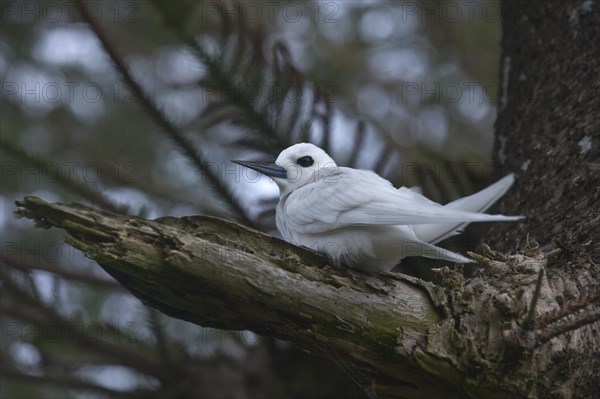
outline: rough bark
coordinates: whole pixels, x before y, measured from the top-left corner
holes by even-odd
[[[545,245],[554,241],[568,251],[574,264],[592,262],[600,263],[600,214],[600,45],[600,8],[597,3],[585,1],[503,1],[502,84],[505,91],[499,105],[499,113],[496,125],[496,155],[498,162],[517,174],[516,184],[498,209],[509,214],[525,214],[527,219],[516,232],[494,226],[499,243],[504,232],[510,244],[518,237],[528,234]]]
[[[496,126],[496,159],[508,169],[517,173],[516,184],[498,209],[501,213],[526,215],[528,219],[510,231],[496,226],[488,237],[497,248],[508,249],[521,237],[527,236],[538,241],[550,251],[560,253],[548,266],[547,273],[553,282],[550,286],[555,302],[547,302],[549,308],[570,308],[565,303],[597,291],[600,286],[598,267],[600,260],[600,134],[600,46],[600,10],[596,1],[512,1],[504,0],[502,4],[503,25],[502,54],[502,85],[504,90]],[[543,377],[556,380],[550,390],[540,390],[540,397],[595,397],[600,391],[600,359],[598,342],[585,353],[587,345],[580,332],[559,340],[546,356],[554,351],[554,356]],[[595,337],[597,342],[598,332],[596,323]],[[586,369],[592,370],[585,378]]]
[[[531,242],[525,253],[508,257],[488,249],[478,260],[487,270],[487,277],[465,280],[461,273],[444,270],[439,271],[441,286],[407,276],[391,274],[375,276],[331,268],[320,255],[234,223],[211,217],[162,218],[154,221],[113,214],[78,204],[51,204],[32,196],[19,202],[18,215],[35,219],[41,227],[57,226],[66,229],[68,243],[84,251],[141,300],[171,316],[206,326],[228,329],[245,329],[291,341],[305,350],[332,357],[361,371],[374,395],[395,398],[465,398],[547,397],[547,392],[558,397],[572,389],[576,377],[581,381],[592,381],[595,377],[591,368],[581,367],[577,376],[553,368],[556,356],[567,356],[571,361],[595,363],[590,356],[598,347],[598,292],[591,291],[564,314],[542,314],[558,310],[557,297],[562,294],[564,281],[541,273],[549,259]],[[570,315],[575,307],[581,313],[577,316]]]

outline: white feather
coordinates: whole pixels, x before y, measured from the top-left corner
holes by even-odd
[[[500,198],[504,195],[514,182],[514,175],[510,174],[484,189],[472,195],[458,199],[443,206],[448,209],[472,212],[484,212]],[[447,225],[433,224],[415,226],[415,231],[417,235],[421,240],[432,243],[436,243],[459,233],[470,223],[461,223],[459,224],[451,224]],[[517,217],[513,220],[521,219],[521,217]]]

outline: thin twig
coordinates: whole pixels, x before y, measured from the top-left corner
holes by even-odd
[[[144,389],[139,389],[128,392],[118,391],[72,376],[74,375],[64,374],[53,375],[47,374],[35,375],[27,374],[18,369],[6,361],[1,361],[0,374],[11,379],[26,381],[35,384],[48,384],[53,385],[86,391],[92,391],[109,395],[109,397],[128,398],[153,397],[153,391]]]
[[[377,174],[383,175],[384,168],[389,164],[390,159],[394,153],[393,147],[389,146],[385,146],[381,152],[379,156],[377,161],[374,166],[373,169]]]
[[[600,300],[600,289],[597,288],[588,294],[576,299],[566,302],[558,309],[554,311],[545,313],[536,320],[536,329],[544,329],[549,325],[558,321],[564,317],[575,313],[590,304]]]
[[[271,124],[265,114],[257,111],[249,101],[245,100],[245,95],[243,90],[239,87],[234,82],[228,74],[224,72],[225,68],[217,62],[200,46],[196,40],[185,34],[179,21],[171,19],[169,14],[160,10],[161,2],[151,2],[156,7],[168,26],[178,35],[179,39],[191,49],[198,57],[203,64],[207,67],[208,71],[214,82],[224,95],[225,101],[238,107],[253,124],[256,132],[271,142],[263,143],[267,145],[273,150],[280,150],[292,144],[287,140],[283,140],[276,132],[275,126]]]
[[[154,376],[159,379],[163,378],[163,368],[157,363],[157,359],[149,354],[148,350],[141,346],[135,346],[125,342],[112,342],[102,337],[112,337],[116,339],[123,339],[114,335],[100,323],[93,323],[95,335],[91,338],[85,326],[72,320],[63,317],[53,308],[36,300],[25,292],[15,283],[7,272],[0,268],[0,275],[4,292],[9,292],[15,295],[20,301],[9,301],[4,299],[0,304],[0,311],[3,315],[41,325],[49,325],[53,324],[64,327],[69,333],[64,335],[68,336],[69,342],[96,353],[110,358],[114,358],[118,363],[146,374]]]
[[[127,211],[127,206],[119,205],[115,204],[102,193],[79,181],[63,173],[61,168],[51,168],[52,163],[28,152],[12,141],[2,137],[0,143],[3,149],[13,156],[31,165],[34,165],[40,168],[40,173],[44,173],[69,190],[77,193],[84,198],[102,208],[116,213],[125,214]]]
[[[106,288],[125,290],[120,284],[115,281],[96,277],[87,273],[68,269],[68,268],[45,262],[39,262],[29,263],[11,256],[7,256],[5,253],[0,253],[0,259],[8,265],[17,269],[25,271],[28,270],[37,270],[50,272],[67,280],[76,281]]]
[[[148,349],[124,343],[112,342],[103,337],[110,336],[100,323],[93,323],[86,325],[62,318],[49,307],[32,309],[22,305],[8,302],[4,300],[0,305],[0,310],[5,316],[9,316],[15,319],[26,321],[38,326],[55,326],[63,329],[65,340],[89,351],[113,360],[122,365],[162,380],[163,369]],[[42,337],[44,329],[41,329]]]
[[[537,333],[537,342],[538,346],[548,341],[553,338],[584,326],[591,324],[600,320],[600,308],[596,308],[584,312],[579,315],[575,315],[572,320],[571,320],[553,325]]]
[[[221,198],[225,200],[236,213],[241,221],[245,224],[250,226],[254,226],[254,224],[231,191],[220,179],[202,158],[198,151],[195,150],[192,142],[188,139],[170,122],[166,119],[150,97],[142,88],[133,77],[122,58],[118,55],[116,51],[101,28],[96,18],[90,16],[84,0],[77,0],[82,17],[96,35],[115,66],[130,89],[140,101],[142,105],[160,126],[164,132],[168,134],[177,145],[182,152],[191,160],[193,164],[207,179],[210,186],[214,188]]]
[[[170,354],[167,348],[168,342],[164,327],[161,323],[160,316],[159,312],[155,309],[151,308],[147,308],[147,313],[148,321],[154,335],[156,341],[155,346],[160,362],[166,369],[170,369],[173,362],[171,358]]]
[[[364,141],[366,137],[366,123],[362,119],[357,122],[356,128],[352,150],[351,150],[348,162],[348,166],[355,168],[359,153],[358,151],[364,147]]]
[[[536,284],[535,290],[530,303],[527,316],[523,325],[523,329],[529,331],[533,330],[535,327],[535,311],[541,292],[541,288],[544,275],[544,268],[540,268],[537,279]]]

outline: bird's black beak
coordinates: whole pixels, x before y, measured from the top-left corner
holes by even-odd
[[[276,164],[272,163],[265,163],[249,161],[238,161],[234,160],[233,163],[252,169],[272,178],[287,178],[286,170],[282,167]]]

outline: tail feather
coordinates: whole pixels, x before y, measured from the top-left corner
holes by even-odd
[[[440,260],[444,260],[452,262],[465,263],[473,263],[473,260],[455,252],[439,247],[429,243],[420,243],[422,253],[418,255],[425,257]]]
[[[484,212],[500,198],[504,195],[514,182],[514,175],[510,174],[501,179],[497,182],[482,190],[469,196],[458,199],[445,205],[445,208],[461,211],[476,212]],[[457,234],[461,233],[470,222],[459,222],[455,223],[414,225],[415,234],[422,240],[431,243],[436,243]],[[511,220],[517,220],[522,217],[516,217]]]
[[[465,211],[476,212],[484,212],[500,198],[504,195],[514,182],[514,174],[509,174],[495,183],[484,189],[472,195],[458,199],[445,205],[446,208]]]

